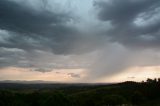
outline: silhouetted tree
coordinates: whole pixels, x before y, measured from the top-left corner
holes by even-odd
[[[158,78],[158,83],[160,83],[160,78]]]

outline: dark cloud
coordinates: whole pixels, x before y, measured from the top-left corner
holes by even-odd
[[[97,57],[97,58],[89,68],[90,72],[88,74],[91,80],[97,79],[108,76],[114,75],[119,73],[129,68],[139,66],[137,67],[152,66],[158,66],[160,63],[159,59],[160,61],[159,55],[156,55],[156,53],[159,54],[160,37],[159,32],[160,34],[160,1],[154,0],[97,0],[94,2],[94,6],[97,13],[97,19],[100,21],[101,25],[110,23],[109,28],[107,27],[100,31],[98,36],[103,36],[107,38],[107,40],[104,44],[104,46],[101,46],[103,50],[100,51]]]
[[[150,47],[156,47],[159,45],[160,37],[159,39],[160,19],[160,13],[159,11],[160,1],[154,0],[125,0],[121,1],[117,0],[110,0],[106,1],[100,0],[102,1],[96,1],[94,4],[98,10],[98,18],[102,21],[108,21],[112,23],[113,28],[105,33],[110,39],[113,42],[118,42],[125,45],[126,46],[130,46],[138,48],[138,46],[143,48]]]
[[[21,58],[17,56],[12,56],[12,51],[6,51],[0,54],[3,59],[0,60],[1,64],[1,68],[3,65],[4,67],[8,66],[29,67],[31,66],[38,69],[35,71],[43,71],[43,69],[50,67],[54,69],[65,68],[70,69],[86,67],[82,62],[82,64],[76,60],[76,62],[72,63],[72,59],[66,60],[58,56],[59,55],[73,55],[79,55],[93,51],[99,47],[99,44],[104,44],[90,33],[80,32],[77,26],[73,24],[76,18],[72,12],[58,12],[49,8],[50,6],[48,3],[40,0],[37,0],[37,2],[41,2],[42,5],[46,5],[42,7],[35,5],[36,9],[29,3],[27,1],[5,0],[1,0],[0,3],[0,41],[0,47],[2,47],[10,50],[16,48],[25,51],[25,54]],[[36,50],[43,51],[49,52],[45,54],[35,52]],[[44,57],[53,61],[48,61],[40,57]],[[56,4],[52,4],[51,6],[57,5]],[[59,60],[54,58],[59,57]],[[5,54],[11,54],[7,56]],[[49,53],[53,53],[52,55]],[[80,63],[80,65],[76,64]]]
[[[57,31],[58,27],[61,27],[65,22],[69,21],[71,17],[68,15],[64,13],[64,14],[57,14],[48,10],[43,10],[37,11],[31,7],[23,5],[11,0],[4,0],[0,1],[0,8],[1,12],[0,13],[1,17],[0,18],[0,27],[2,28],[16,32],[20,32],[31,33],[45,34],[53,30]],[[62,26],[62,31],[66,29],[63,29],[64,26]]]
[[[80,56],[80,59],[74,57],[76,56],[72,55],[61,55],[53,54],[52,51],[36,50],[28,51],[22,50],[24,49],[14,48],[10,48],[0,47],[0,68],[11,67],[16,67],[27,68],[31,70],[32,71],[47,72],[52,71],[58,69],[80,69],[88,66],[87,61],[84,61],[85,58]]]
[[[73,0],[69,1],[63,0],[62,1],[56,0],[35,0],[0,0],[0,68],[12,66],[19,67],[28,68],[32,71],[47,72],[56,69],[86,69],[87,71],[88,79],[94,80],[115,74],[130,67],[141,66],[159,65],[160,63],[159,47],[160,43],[160,1],[156,0],[95,0],[95,2],[92,0],[83,1],[79,0],[75,1]],[[73,73],[68,73],[68,76],[80,78],[80,75]],[[77,9],[71,6],[75,5],[79,8]],[[65,3],[69,4],[67,7]],[[81,7],[85,4],[84,8]],[[61,5],[58,5],[58,1]]]
[[[74,78],[80,78],[80,75],[78,74],[72,73],[68,73],[68,75]]]
[[[34,71],[38,71],[43,73],[52,71],[52,69],[46,68],[37,68],[33,69],[30,70]]]
[[[26,50],[33,49],[43,49],[46,47],[52,49],[55,54],[65,54],[69,53],[71,48],[72,48],[72,43],[77,39],[77,35],[78,33],[76,29],[68,24],[74,18],[69,14],[71,13],[56,13],[45,8],[37,10],[33,8],[29,5],[24,5],[23,2],[17,2],[10,0],[1,0],[0,3],[0,29],[6,30],[9,31],[12,36],[8,39],[9,44],[3,43],[5,42],[0,42],[1,46],[8,47],[12,47],[26,49]],[[48,4],[43,4],[46,5]]]
[[[15,48],[9,48],[11,49],[8,48],[0,47],[0,69],[2,67],[13,66],[17,65],[19,60],[20,60],[24,57],[22,56],[25,56],[25,51],[21,49]]]
[[[146,12],[150,12],[159,6],[159,5],[156,4],[160,2],[156,0],[139,0],[141,1],[135,0],[125,0],[121,1],[117,0],[109,0],[107,1],[99,1],[95,2],[95,5],[99,7],[100,8],[99,17],[102,20],[107,21],[109,20],[116,24],[120,23],[123,24],[132,22],[140,13]]]

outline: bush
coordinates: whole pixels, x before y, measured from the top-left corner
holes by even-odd
[[[107,105],[105,106],[111,105],[112,106],[117,105],[121,105],[126,103],[126,99],[122,96],[118,95],[107,95],[103,97],[102,104],[100,105]]]

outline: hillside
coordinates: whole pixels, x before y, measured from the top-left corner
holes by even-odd
[[[160,86],[160,80],[154,79],[156,80],[149,79],[145,82],[138,83],[136,82],[129,82],[131,81],[121,83],[113,84],[48,84],[44,83],[38,84],[28,84],[6,83],[1,83],[0,86],[0,106],[118,106],[129,106],[133,105],[138,106],[149,106],[154,104],[154,106],[160,106],[160,90],[159,92]]]

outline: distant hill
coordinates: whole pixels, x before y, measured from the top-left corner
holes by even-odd
[[[159,78],[157,79],[149,79],[148,78],[146,82],[138,82],[126,81],[126,82],[110,84],[106,83],[54,83],[50,83],[43,81],[1,81],[0,86],[0,106],[160,106],[160,80]]]
[[[42,89],[59,88],[74,87],[88,87],[97,86],[101,86],[110,85],[114,83],[65,83],[61,82],[47,81],[38,80],[30,81],[13,80],[3,80],[5,81],[0,81],[0,89],[12,89],[10,88],[19,89]]]
[[[0,83],[16,83],[20,84],[18,83],[23,84],[32,84],[45,83],[60,83],[55,81],[50,81],[36,80],[31,81],[21,80],[2,80],[4,81],[0,81]]]

